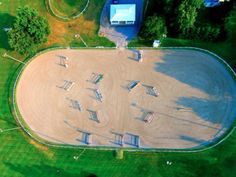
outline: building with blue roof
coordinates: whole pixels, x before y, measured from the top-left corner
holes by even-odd
[[[110,7],[110,21],[111,25],[131,25],[135,24],[136,16],[136,5],[134,4],[111,4]]]

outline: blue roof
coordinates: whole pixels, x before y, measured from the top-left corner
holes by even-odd
[[[112,4],[110,7],[110,21],[135,21],[136,11],[136,5],[134,4],[122,4],[116,5]]]
[[[220,0],[204,0],[204,3],[205,7],[213,7],[219,5],[220,5]]]

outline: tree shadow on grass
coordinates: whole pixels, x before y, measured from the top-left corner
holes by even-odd
[[[57,176],[58,177],[95,177],[98,176],[94,174],[83,170],[77,169],[76,172],[72,172],[71,170],[65,171],[64,169],[42,163],[39,165],[29,165],[15,164],[7,162],[4,162],[5,165],[13,171],[14,171],[17,173],[23,174],[21,175],[24,176],[29,176],[40,177],[44,176],[51,177]]]
[[[12,98],[13,89],[13,85],[15,81],[17,73],[21,67],[20,65],[11,64],[8,69],[3,72],[4,74],[6,71],[6,79],[2,80],[3,84],[3,89],[0,90],[0,92],[3,92],[2,95],[0,102],[0,108],[1,106],[0,115],[0,119],[4,120],[8,125],[13,126],[13,127],[17,125],[16,122],[12,116],[9,116],[13,114],[14,114]]]
[[[10,45],[9,47],[7,33],[4,29],[7,28],[11,28],[14,22],[15,18],[15,17],[7,13],[0,13],[0,20],[1,18],[0,23],[0,49],[5,49],[10,50]]]

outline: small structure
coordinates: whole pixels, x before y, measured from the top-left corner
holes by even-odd
[[[73,87],[75,83],[70,81],[71,82],[68,82],[67,86],[65,88],[66,91],[68,91]]]
[[[123,143],[124,135],[122,134],[115,133],[115,144],[122,146],[123,146]]]
[[[153,120],[154,116],[154,112],[147,112],[146,116],[144,117],[144,121],[145,123],[149,123]]]
[[[102,94],[101,93],[99,89],[97,89],[99,88],[95,89],[96,98],[100,101],[102,102],[103,100]]]
[[[137,53],[137,60],[138,62],[142,62],[143,60],[143,50],[139,50]]]
[[[135,80],[131,81],[128,85],[127,88],[129,91],[129,92],[133,90],[136,86],[138,86],[140,82],[138,81],[133,81]]]
[[[89,81],[95,84],[98,84],[103,78],[103,74],[100,74],[92,73],[92,75]]]
[[[72,107],[75,109],[78,109],[81,113],[82,111],[82,107],[79,101],[77,100],[71,100]]]
[[[110,9],[110,21],[111,25],[131,25],[135,24],[136,18],[136,5],[134,4],[111,4]]]
[[[156,87],[151,86],[147,85],[143,85],[146,89],[146,94],[156,97],[160,96],[159,95],[159,93],[157,91]]]
[[[60,58],[60,65],[66,67],[64,68],[68,68],[68,62],[69,58],[61,55],[57,56]]]
[[[82,142],[88,145],[92,143],[92,137],[91,133],[86,132],[82,132]]]
[[[221,5],[221,3],[228,2],[231,0],[204,0],[204,6],[207,7],[213,7]]]
[[[130,134],[128,132],[127,136],[129,136],[129,142],[126,143],[128,144],[135,147],[140,147],[140,137],[138,135]]]
[[[204,6],[207,7],[213,7],[221,5],[221,3],[225,2],[229,2],[231,0],[204,0]]]
[[[75,104],[77,105],[77,109],[78,108],[81,113],[82,111],[82,107],[79,101],[77,100],[76,99]]]
[[[68,91],[73,87],[75,83],[74,82],[65,80],[64,83],[64,84],[61,88],[67,91]]]
[[[206,7],[210,7],[219,6],[220,4],[220,0],[204,0],[204,6]]]
[[[160,40],[154,40],[153,44],[153,48],[158,48],[159,47],[161,43]]]
[[[87,109],[87,110],[89,113],[89,118],[92,120],[97,122],[98,124],[100,122],[98,118],[97,112],[92,110]]]
[[[13,29],[9,27],[5,27],[2,29],[6,32],[7,32],[9,31]]]

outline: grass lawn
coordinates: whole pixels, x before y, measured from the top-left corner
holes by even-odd
[[[40,177],[44,176],[51,177],[55,176],[60,177],[90,176],[95,175],[102,177],[134,177],[141,176],[152,177],[167,176],[171,177],[184,176],[188,177],[199,176],[224,176],[233,177],[236,173],[236,132],[233,133],[230,138],[220,145],[210,150],[204,152],[190,153],[130,152],[124,152],[124,160],[118,160],[114,151],[90,150],[84,150],[77,148],[57,148],[49,147],[39,144],[31,139],[21,130],[14,130],[0,133],[0,177],[18,177],[29,176]],[[20,64],[2,57],[2,53],[6,52],[20,59],[24,59],[24,57],[10,51],[6,41],[6,33],[2,31],[2,27],[10,27],[18,6],[27,4],[31,7],[38,9],[41,14],[48,18],[50,24],[52,29],[52,33],[49,38],[49,42],[42,47],[57,45],[62,45],[66,46],[72,43],[78,42],[77,46],[82,44],[72,37],[75,32],[80,32],[88,44],[94,45],[111,44],[106,40],[100,39],[96,34],[98,26],[99,13],[102,7],[104,0],[92,0],[93,3],[83,17],[71,22],[63,22],[59,21],[47,13],[43,0],[32,1],[22,0],[11,2],[7,0],[2,0],[2,5],[0,5],[0,25],[1,29],[0,36],[0,124],[0,129],[6,129],[18,127],[12,114],[11,105],[11,98],[13,82]],[[222,57],[231,59],[232,55],[228,53],[223,43],[219,49],[212,47],[213,51],[217,50]],[[170,41],[163,45],[173,45],[174,40]],[[172,166],[166,165],[167,160],[172,162]],[[74,156],[81,156],[78,160],[74,160]],[[190,45],[186,42],[185,45]]]

